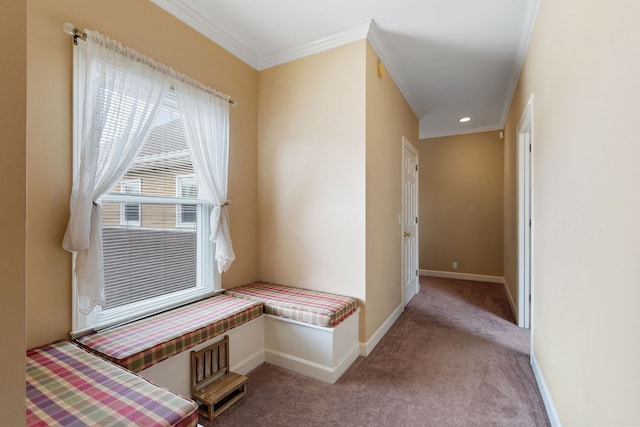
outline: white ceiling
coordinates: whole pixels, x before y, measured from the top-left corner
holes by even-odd
[[[420,138],[425,138],[499,129],[503,127],[528,44],[539,0],[243,0],[151,0],[156,4],[186,23],[258,70],[267,68],[367,37],[420,121]],[[473,119],[463,125],[456,120],[464,115]]]

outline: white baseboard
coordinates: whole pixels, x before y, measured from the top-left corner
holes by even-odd
[[[532,350],[531,359],[531,364],[534,375],[540,392],[552,427],[563,427],[560,419],[543,375],[537,362],[535,355]]]
[[[263,348],[252,355],[232,366],[230,366],[230,369],[235,372],[243,375],[247,375],[251,371],[259,366],[265,362],[265,352]]]
[[[519,319],[518,314],[518,308],[514,301],[513,297],[508,286],[506,279],[503,279],[503,282],[505,290],[507,294],[512,313],[517,324]]]
[[[355,361],[359,356],[359,344],[355,344],[349,352],[338,364],[334,369],[334,379],[333,383],[335,383],[347,370]]]
[[[265,349],[265,361],[272,364],[330,384],[334,384],[359,356],[357,344],[351,350],[336,367],[329,367],[315,362],[300,358],[295,356],[270,349]]]
[[[384,336],[399,317],[403,310],[403,306],[401,303],[392,313],[387,319],[378,329],[366,343],[360,343],[360,355],[364,356],[368,356],[373,350]]]
[[[420,270],[420,276],[426,276],[457,279],[495,283],[504,283],[504,278],[500,276],[495,276],[474,274],[453,272],[442,271],[428,270]]]

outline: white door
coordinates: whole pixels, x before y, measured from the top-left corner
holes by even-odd
[[[407,139],[403,137],[403,169],[402,192],[402,203],[403,209],[402,216],[403,248],[403,304],[405,305],[419,292],[418,257],[418,154],[416,150]]]

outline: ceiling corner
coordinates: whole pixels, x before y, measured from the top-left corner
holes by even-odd
[[[183,0],[151,0],[151,2],[186,24],[226,50],[256,70],[258,67],[258,57],[243,45],[231,37],[219,28],[196,12]]]
[[[503,109],[500,121],[502,127],[504,127],[519,80],[524,64],[528,50],[541,0],[531,0],[529,7],[526,14],[526,18],[520,37],[515,58],[515,66],[512,70],[512,74],[509,80],[508,89],[505,93],[505,97],[503,101]]]
[[[307,43],[269,55],[259,58],[257,69],[262,70],[302,58],[345,45],[352,42],[365,39],[369,30],[370,23],[366,23],[361,25],[344,30],[318,40]]]
[[[373,20],[371,20],[367,36],[367,39],[370,43],[380,58],[388,72],[416,116],[420,120],[423,115],[411,90],[409,90],[409,85],[404,77],[396,60],[391,50],[388,46],[381,31]]]
[[[502,130],[504,128],[502,126],[488,125],[489,126],[475,127],[468,127],[463,129],[457,130],[452,130],[436,132],[430,132],[422,127],[421,125],[419,131],[419,140],[434,138],[453,136],[469,134],[485,132]]]

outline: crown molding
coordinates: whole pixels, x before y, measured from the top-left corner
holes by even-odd
[[[416,99],[414,98],[413,93],[409,88],[408,84],[401,72],[395,57],[385,41],[382,33],[373,20],[370,23],[367,39],[370,43],[380,58],[392,79],[395,83],[409,105],[418,119],[422,118],[423,114],[419,107]]]
[[[307,43],[269,55],[259,57],[208,20],[194,11],[185,0],[150,0],[156,5],[186,24],[246,63],[255,69],[259,71],[345,45],[360,40],[367,39],[383,62],[389,74],[412,109],[415,115],[420,119],[422,115],[417,102],[413,96],[392,52],[387,45],[381,32],[373,20],[364,24],[344,30],[318,40]]]
[[[234,39],[215,25],[197,13],[183,0],[150,0],[156,5],[194,29],[238,58],[255,69],[258,69],[258,57],[246,47]]]
[[[307,43],[259,58],[257,70],[262,70],[276,66],[338,47],[366,38],[369,31],[370,23],[366,23],[361,25],[344,30],[318,40]]]
[[[484,132],[495,131],[503,130],[503,126],[497,125],[486,125],[488,126],[472,127],[468,127],[463,130],[451,131],[447,131],[435,133],[424,132],[420,128],[419,135],[419,140],[443,137],[471,134]]]
[[[505,93],[505,97],[503,103],[503,109],[500,122],[502,127],[504,127],[513,99],[526,57],[536,20],[540,4],[540,0],[534,0],[530,2],[525,23],[522,30],[517,50],[515,62],[517,65],[513,68],[513,72],[509,80],[509,89]]]

